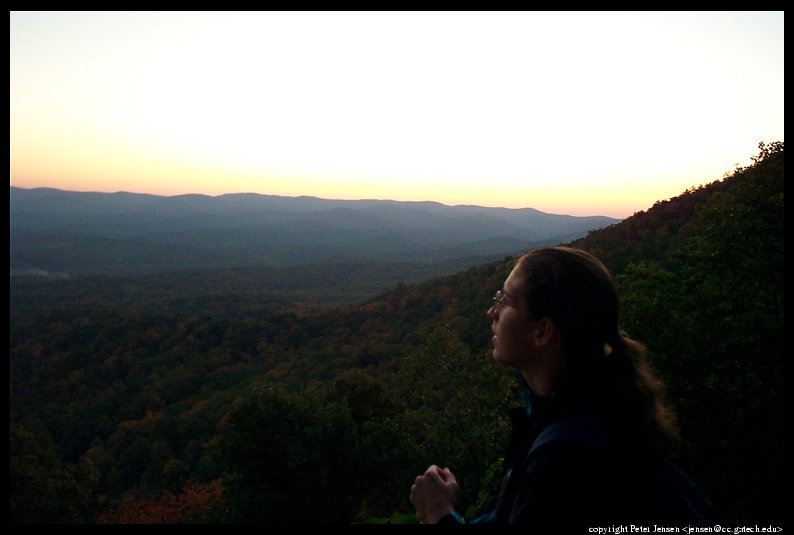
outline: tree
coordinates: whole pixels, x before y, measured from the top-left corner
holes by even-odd
[[[428,336],[424,345],[405,359],[400,373],[405,398],[409,407],[403,417],[403,429],[412,436],[416,448],[415,475],[432,463],[451,468],[460,484],[460,504],[464,509],[475,504],[483,480],[491,466],[499,460],[509,437],[509,424],[505,407],[514,400],[510,390],[515,381],[487,355],[473,355],[452,330],[442,327]]]
[[[370,421],[377,420],[393,416],[400,410],[400,402],[387,388],[383,381],[359,369],[351,369],[338,375],[334,381],[334,390],[337,400],[345,404],[350,411],[352,417],[357,425],[361,426]]]
[[[354,422],[348,409],[335,402],[327,390],[312,387],[301,393],[289,393],[283,386],[267,386],[254,389],[237,401],[226,419],[221,447],[229,472],[225,480],[228,502],[233,522],[292,523],[346,523],[351,520],[360,501],[357,482],[357,436]]]
[[[9,496],[9,514],[11,523],[38,523],[42,524],[79,523],[93,523],[100,498],[93,491],[98,476],[90,462],[84,462],[76,466],[63,461],[57,452],[49,434],[11,425],[10,430]]]
[[[656,262],[634,262],[616,280],[621,287],[622,327],[648,345],[651,359],[666,378],[671,399],[675,401],[682,432],[681,464],[718,506],[722,506],[726,520],[737,522],[783,522],[783,499],[784,374],[783,357],[783,243],[783,143],[762,144],[752,166],[739,169],[697,207],[695,219],[681,248],[670,252],[667,269]]]
[[[701,386],[687,408],[691,436],[696,437],[697,463],[711,473],[715,500],[733,504],[730,512],[739,521],[783,521],[783,439],[784,433],[783,300],[784,270],[783,143],[774,143],[768,146],[762,143],[752,166],[737,169],[731,180],[731,187],[700,208],[694,234],[680,256],[686,299],[684,305],[697,331],[687,338],[690,365],[702,372]],[[736,481],[741,481],[742,495],[736,495]]]
[[[402,426],[405,403],[394,390],[390,390],[381,378],[374,377],[359,369],[352,369],[339,375],[334,382],[334,390],[339,402],[347,406],[357,426],[358,432],[358,470],[353,477],[358,481],[360,494],[364,497],[359,515],[363,517],[384,516],[398,509],[407,497],[406,485],[415,471],[412,466],[416,459],[413,453],[416,449],[413,435]]]
[[[101,516],[98,523],[107,524],[153,524],[157,523],[172,524],[200,523],[206,521],[216,520],[216,517],[222,517],[219,511],[223,506],[223,488],[219,479],[206,484],[200,484],[190,481],[176,494],[166,490],[154,495],[138,498],[129,492],[116,507]]]

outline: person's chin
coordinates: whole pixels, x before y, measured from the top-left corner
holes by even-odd
[[[496,347],[495,346],[492,352],[492,359],[496,362],[500,364],[505,365],[505,362],[503,362],[502,355],[498,348]]]

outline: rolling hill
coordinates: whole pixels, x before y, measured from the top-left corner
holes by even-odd
[[[10,188],[11,274],[49,274],[62,277],[103,274],[126,275],[190,269],[212,269],[248,266],[281,266],[326,263],[404,262],[428,264],[469,258],[467,266],[521,251],[543,243],[559,243],[579,237],[592,230],[614,224],[619,220],[602,216],[582,217],[548,214],[532,209],[505,209],[470,206],[448,206],[432,202],[404,202],[373,200],[345,201],[303,197],[285,197],[250,194],[234,194],[218,196],[186,195],[170,197],[125,193],[85,193],[46,189]]]

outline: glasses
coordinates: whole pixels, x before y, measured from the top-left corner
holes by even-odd
[[[504,305],[509,306],[518,310],[524,310],[523,308],[512,303],[510,301],[507,294],[502,290],[498,290],[494,296],[493,301],[492,308],[493,312],[498,312]]]

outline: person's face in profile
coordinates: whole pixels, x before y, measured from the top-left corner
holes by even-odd
[[[492,321],[493,343],[494,347],[493,358],[501,364],[521,369],[532,358],[531,317],[527,308],[520,298],[522,286],[522,276],[514,269],[505,281],[503,289],[498,291],[488,312],[488,316]]]

